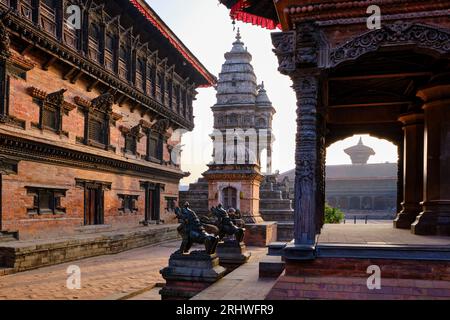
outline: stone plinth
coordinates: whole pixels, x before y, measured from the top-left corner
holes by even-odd
[[[278,226],[277,229],[277,241],[289,241],[293,239],[294,235],[293,221],[294,213],[292,206],[292,199],[284,198],[282,189],[280,185],[277,181],[278,174],[274,174],[272,175],[266,175],[263,182],[261,183],[260,192],[260,209],[261,215],[265,221],[276,221]]]
[[[220,265],[227,269],[227,273],[232,271],[241,265],[246,263],[250,259],[251,253],[246,251],[246,246],[244,242],[239,243],[235,240],[226,240],[219,243],[217,249],[217,253],[219,260]]]
[[[188,300],[224,276],[226,272],[225,268],[219,265],[219,259],[217,254],[210,255],[203,251],[193,251],[188,254],[182,254],[177,252],[171,255],[169,261],[169,266],[160,271],[167,284],[160,290],[160,294],[163,300]]]
[[[245,242],[248,246],[265,247],[271,243],[277,240],[277,222],[261,222],[263,223],[250,224],[246,224],[245,229],[246,227],[245,238]]]

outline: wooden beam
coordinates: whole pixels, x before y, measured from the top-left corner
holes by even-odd
[[[363,75],[348,76],[336,77],[332,77],[327,80],[331,81],[341,81],[362,80],[378,79],[397,78],[419,77],[433,76],[433,72],[410,72],[408,73],[393,73],[385,74]]]
[[[370,103],[352,104],[336,105],[332,105],[328,107],[331,108],[335,108],[333,109],[340,108],[352,108],[371,107],[385,107],[394,106],[407,105],[411,103],[411,101],[400,101],[396,102],[390,102]]]

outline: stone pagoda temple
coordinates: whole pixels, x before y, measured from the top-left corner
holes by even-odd
[[[217,102],[212,108],[214,116],[214,129],[211,135],[213,142],[213,159],[203,177],[196,183],[190,185],[189,191],[180,191],[180,202],[189,201],[193,210],[200,213],[207,212],[209,208],[220,203],[227,209],[234,208],[240,211],[244,220],[248,224],[267,224],[261,216],[261,212],[268,208],[260,208],[260,188],[265,176],[261,172],[261,154],[266,151],[267,157],[266,175],[272,175],[272,147],[274,139],[272,131],[272,119],[276,112],[268,96],[263,83],[258,86],[252,63],[252,56],[245,46],[238,31],[235,41],[231,50],[225,54],[225,60],[217,84]],[[286,205],[291,210],[290,199]],[[270,229],[277,229],[273,222]],[[277,239],[273,233],[273,240]]]

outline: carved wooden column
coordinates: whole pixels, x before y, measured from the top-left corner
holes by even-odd
[[[411,229],[413,233],[425,235],[429,234],[446,235],[450,235],[450,126],[450,92],[449,73],[435,77],[432,83],[418,92],[417,96],[424,101],[425,132],[424,146],[425,144],[424,155],[425,168],[424,179],[424,191],[423,212],[418,216],[416,221],[412,224]]]
[[[319,80],[316,75],[302,75],[293,77],[294,87],[297,97],[297,126],[296,145],[295,162],[296,166],[295,183],[295,226],[294,235],[296,244],[309,245],[314,245],[316,241],[317,229],[317,210],[319,210],[318,201],[319,196],[320,177],[316,174],[321,160],[318,147],[320,138],[318,134],[317,107]]]
[[[272,39],[279,62],[279,71],[284,74],[289,75],[293,81],[293,88],[297,97],[297,127],[295,160],[296,164],[295,173],[295,198],[294,229],[295,245],[285,247],[285,257],[289,259],[314,259],[314,252],[318,233],[322,225],[324,213],[325,189],[324,181],[325,141],[325,123],[322,112],[320,98],[322,57],[321,50],[323,43],[319,28],[313,23],[303,23],[296,26],[296,31],[277,33],[272,33]]]
[[[10,49],[10,41],[9,34],[4,24],[4,20],[10,12],[0,12],[0,122],[4,121],[8,118],[9,114],[9,77],[7,68],[7,64],[8,60],[11,56]]]
[[[403,123],[404,139],[404,154],[399,156],[403,157],[403,200],[401,204],[402,208],[394,222],[395,228],[409,229],[423,208],[420,204],[423,199],[423,151],[424,129],[424,125],[423,121],[424,117],[422,112],[413,111],[403,115],[398,119]]]

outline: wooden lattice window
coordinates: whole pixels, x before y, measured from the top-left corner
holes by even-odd
[[[55,131],[60,130],[59,120],[60,116],[59,111],[58,109],[53,107],[44,105],[42,111],[42,124],[43,128],[48,129],[50,129]]]
[[[89,140],[92,142],[98,143],[104,145],[108,144],[107,143],[107,134],[106,130],[108,130],[108,124],[103,114],[100,113],[98,114],[93,113],[89,118],[89,124],[88,122],[89,130]]]
[[[58,189],[39,187],[26,187],[28,195],[34,196],[33,203],[33,207],[27,210],[29,214],[36,214],[40,215],[45,214],[65,214],[66,209],[61,206],[61,198],[66,196],[66,189]]]
[[[138,211],[137,203],[139,198],[139,195],[132,195],[118,194],[119,199],[123,200],[122,201],[122,207],[118,209],[125,213],[134,213]]]
[[[129,152],[133,154],[136,154],[137,150],[137,138],[134,136],[129,134],[125,136],[125,152]]]
[[[163,139],[161,134],[157,133],[151,133],[148,137],[148,160],[152,161],[156,161],[158,162],[162,161],[163,155]]]
[[[105,67],[111,71],[115,71],[115,59],[116,55],[115,48],[115,37],[112,33],[107,33],[105,39]]]
[[[167,197],[165,198],[166,202],[166,210],[170,212],[174,212],[176,208],[177,197]]]
[[[39,123],[32,123],[32,127],[33,126],[42,130],[44,129],[53,131],[59,134],[63,134],[67,136],[69,134],[63,131],[62,123],[63,121],[63,115],[68,115],[69,113],[74,107],[66,103],[64,99],[64,92],[67,90],[63,89],[52,93],[46,94],[45,99],[35,94],[40,91],[32,87],[32,92],[31,94],[35,97],[34,102],[40,107],[39,114]]]

